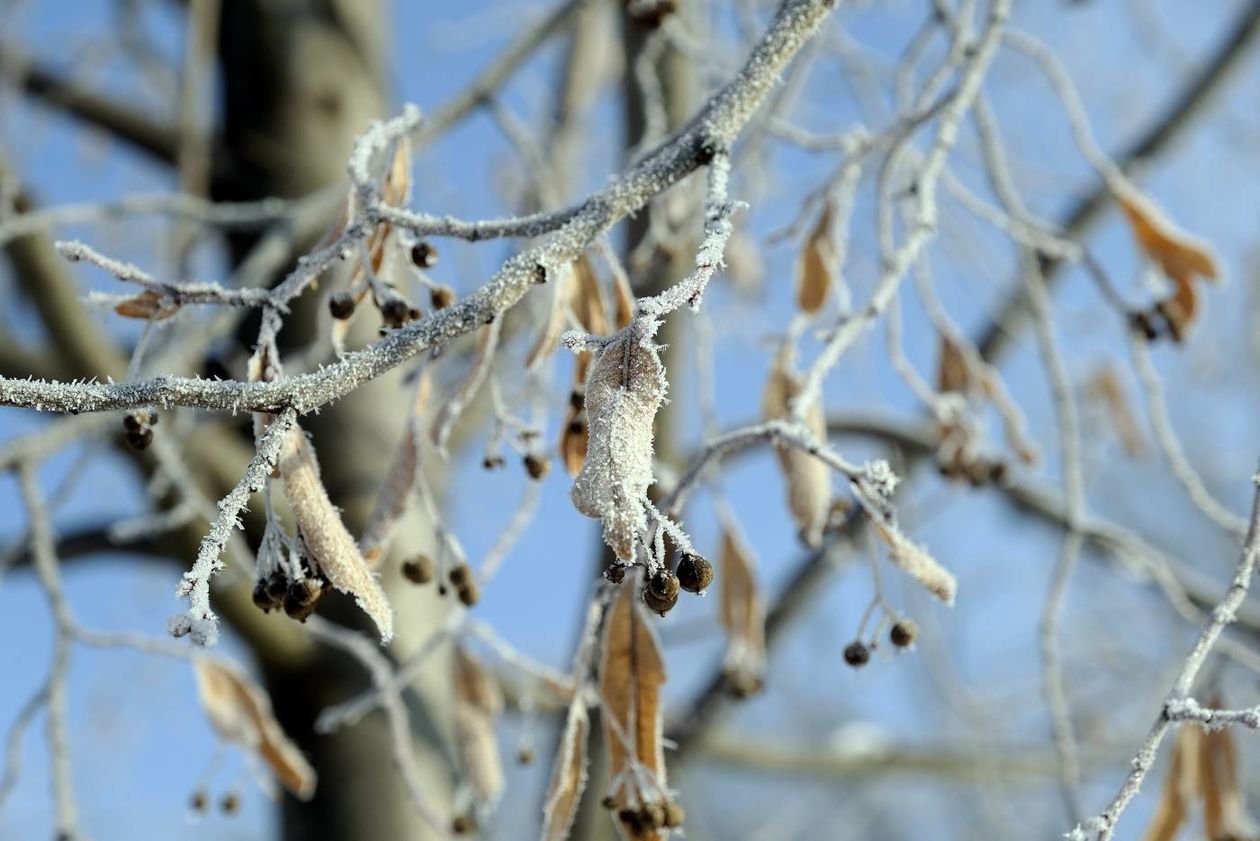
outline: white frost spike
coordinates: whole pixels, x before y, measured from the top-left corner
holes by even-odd
[[[585,399],[589,431],[586,459],[571,491],[572,502],[582,514],[603,520],[603,538],[622,562],[633,562],[636,538],[647,529],[646,503],[648,487],[652,484],[653,426],[656,413],[664,401],[667,389],[664,367],[653,339],[660,321],[642,316],[614,336],[599,350],[588,374]]]
[[[280,458],[279,467],[289,502],[306,545],[321,571],[338,591],[352,595],[359,606],[375,623],[381,635],[382,643],[387,643],[393,638],[393,614],[385,593],[330,500],[320,478],[316,456],[300,427],[295,425],[288,433]]]

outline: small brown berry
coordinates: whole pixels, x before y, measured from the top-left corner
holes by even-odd
[[[432,561],[427,555],[419,555],[404,562],[401,568],[404,577],[413,584],[420,585],[429,583],[432,579],[434,570]]]
[[[239,798],[236,793],[230,792],[223,796],[220,802],[220,808],[223,813],[229,815],[235,814],[239,807]]]
[[[483,460],[482,465],[484,469],[488,470],[500,468],[505,465],[505,459],[499,454],[486,456]]]
[[[288,580],[284,573],[279,570],[274,570],[267,579],[266,585],[268,595],[274,605],[279,606],[282,602],[288,589]]]
[[[465,586],[469,583],[472,577],[469,565],[465,563],[455,564],[449,571],[448,577],[451,584],[457,588]]]
[[[454,291],[450,287],[444,286],[433,287],[430,294],[431,303],[434,309],[443,309],[449,307],[455,302],[456,298]]]
[[[279,605],[272,597],[268,587],[268,583],[266,579],[259,579],[256,584],[252,592],[252,600],[255,606],[265,613],[268,613]]]
[[[641,813],[637,809],[626,807],[620,810],[618,814],[619,820],[636,834],[640,833],[644,828],[642,821]]]
[[[310,577],[297,581],[291,582],[284,597],[283,608],[286,614],[291,618],[304,622],[314,611],[323,592],[321,584]]]
[[[146,427],[133,431],[128,431],[125,435],[125,441],[130,448],[135,451],[143,451],[147,449],[152,442],[153,436],[152,430]]]
[[[616,799],[611,795],[605,795],[601,800],[601,805],[604,809],[613,810],[616,806]]]
[[[870,649],[862,642],[859,639],[846,646],[843,653],[844,660],[850,666],[854,668],[859,668],[867,664],[870,658]]]
[[[640,813],[640,818],[645,828],[655,829],[663,827],[665,823],[666,814],[664,805],[659,802],[644,803]]]
[[[580,418],[575,418],[570,420],[567,427],[569,433],[573,435],[578,435],[583,434],[586,430],[586,423]]]
[[[193,793],[190,803],[190,808],[194,811],[200,813],[205,812],[208,806],[208,796],[205,791],[199,789]]]
[[[380,309],[383,320],[389,327],[398,328],[406,323],[409,307],[407,303],[402,298],[391,297],[382,304]]]
[[[703,593],[712,582],[714,577],[713,568],[710,562],[702,556],[690,553],[685,553],[679,563],[677,569],[677,578],[682,589],[692,593]]]
[[[550,468],[549,460],[542,456],[534,453],[530,453],[525,456],[523,460],[526,471],[532,480],[539,481],[546,477]]]
[[[611,583],[616,584],[620,584],[624,579],[626,570],[626,566],[622,564],[614,562],[605,569],[603,574],[605,579]]]
[[[131,432],[137,431],[141,428],[142,424],[141,418],[136,413],[130,413],[123,416],[123,425],[125,430]]]
[[[1155,341],[1158,337],[1158,333],[1148,311],[1131,311],[1128,316],[1129,324],[1131,328],[1149,342]]]
[[[407,317],[409,321],[414,321],[419,319],[422,314],[419,308],[413,306],[408,309],[408,313]]]
[[[476,820],[470,815],[465,814],[463,815],[458,815],[453,819],[451,828],[453,833],[457,835],[462,835],[472,833],[476,828]]]
[[[410,254],[413,264],[420,268],[430,268],[436,265],[438,261],[438,251],[433,245],[426,241],[422,240],[417,242],[411,247]]]
[[[643,598],[645,603],[651,610],[659,615],[664,616],[673,608],[677,601],[680,588],[677,576],[668,570],[662,569],[656,573],[643,589]]]
[[[681,827],[685,820],[685,811],[681,805],[675,802],[669,801],[664,804],[665,814],[664,827],[673,828]]]
[[[526,766],[531,764],[534,759],[534,752],[532,748],[528,746],[523,746],[519,748],[517,755],[517,761],[519,765]]]
[[[913,621],[909,619],[901,619],[892,625],[889,636],[891,643],[898,648],[905,648],[913,644],[917,637],[917,627]]]
[[[356,303],[355,298],[351,293],[342,291],[331,295],[328,300],[328,304],[330,313],[333,318],[339,320],[345,320],[350,318],[353,314],[356,308]]]
[[[457,594],[462,604],[467,607],[473,607],[479,600],[480,596],[479,587],[475,581],[470,581],[458,588]]]

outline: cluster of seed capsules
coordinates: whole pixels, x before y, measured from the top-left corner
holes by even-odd
[[[439,581],[438,586],[439,595],[446,595],[449,586],[454,589],[458,598],[463,605],[470,607],[476,604],[480,598],[480,588],[470,566],[465,563],[458,563],[450,568],[444,581]],[[413,584],[424,585],[433,581],[435,577],[435,566],[433,560],[426,555],[420,554],[402,562],[401,571],[404,577]]]
[[[252,594],[252,599],[255,605],[266,613],[276,610],[282,610],[287,616],[303,623],[314,611],[323,595],[331,588],[331,584],[321,576],[307,576],[297,580],[292,580],[281,570],[277,569],[267,576],[258,580]]]
[[[328,298],[329,311],[333,318],[342,321],[350,319],[354,314],[359,303],[371,292],[373,302],[379,311],[385,327],[397,329],[421,317],[421,311],[396,292],[391,284],[366,284],[355,289],[337,292]],[[426,241],[419,241],[412,246],[409,253],[412,262],[419,270],[434,267],[438,260],[437,249]],[[445,309],[456,301],[455,292],[449,287],[426,281],[430,286],[430,303],[435,310]]]
[[[917,627],[913,621],[907,618],[902,618],[893,623],[889,631],[889,642],[898,649],[904,649],[913,645],[917,638]],[[864,666],[870,661],[872,650],[877,646],[873,639],[869,644],[859,639],[848,644],[844,649],[843,657],[846,664],[854,668],[860,668]]]
[[[712,582],[714,577],[712,565],[708,560],[697,554],[689,552],[683,554],[675,572],[663,567],[650,576],[643,585],[642,596],[645,605],[660,616],[666,615],[676,604],[681,590],[696,594],[703,593]],[[604,578],[613,583],[621,583],[629,566],[615,562],[604,571]]]
[[[671,800],[664,800],[645,802],[636,807],[628,806],[620,808],[617,812],[618,819],[637,836],[654,830],[681,827],[685,820],[685,811],[681,805]],[[609,810],[617,808],[614,800],[611,796],[605,798],[602,805]]]

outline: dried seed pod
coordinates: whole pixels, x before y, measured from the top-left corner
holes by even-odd
[[[124,437],[128,447],[137,452],[146,450],[151,445],[153,437],[153,431],[146,427],[133,431],[127,431]]]
[[[562,740],[551,776],[544,811],[543,841],[564,841],[568,836],[587,782],[587,739],[589,728],[589,718],[586,703],[578,694],[574,699],[569,708]],[[614,808],[615,802],[607,796],[602,802],[605,808]]]
[[[804,541],[811,546],[819,546],[830,508],[831,492],[830,468],[820,460],[799,448],[776,443],[775,450],[787,487],[789,509]],[[801,389],[801,382],[791,369],[790,347],[786,347],[777,355],[763,394],[763,414],[766,420],[791,418],[790,404]],[[805,425],[810,433],[820,441],[826,441],[826,421],[821,405],[816,400],[805,414]]]
[[[797,269],[797,305],[802,312],[813,314],[818,312],[825,302],[832,285],[838,262],[838,248],[835,240],[832,207],[827,202],[805,244]]]
[[[502,455],[495,454],[497,455],[486,456],[483,460],[482,465],[484,469],[488,470],[502,468],[506,462]]]
[[[447,286],[436,286],[431,289],[430,296],[431,304],[435,310],[445,309],[455,303],[456,295],[453,289]]]
[[[677,598],[680,588],[679,577],[667,569],[659,569],[652,577],[646,586],[654,595],[664,599]]]
[[[194,812],[201,813],[206,811],[208,804],[208,795],[204,790],[198,789],[192,796],[190,803],[190,807]]]
[[[456,835],[466,835],[476,830],[476,822],[473,816],[468,814],[456,815],[452,820],[451,832]]]
[[[345,291],[332,294],[328,300],[328,305],[331,316],[335,319],[343,321],[349,319],[355,311],[356,307],[355,295]]]
[[[464,780],[479,811],[493,807],[501,795],[504,785],[504,776],[494,724],[504,705],[501,688],[490,672],[467,650],[461,647],[455,650],[454,665],[455,714],[454,722],[455,744]]]
[[[310,578],[306,578],[299,581],[294,581],[290,583],[283,599],[283,609],[290,618],[303,622],[313,613],[324,591],[320,583]]]
[[[654,829],[662,828],[665,824],[666,814],[664,804],[657,802],[648,802],[643,805],[640,811],[640,820],[645,828]]]
[[[532,764],[535,758],[534,750],[528,746],[521,746],[518,750],[516,758],[518,765],[525,766]]]
[[[672,595],[664,595],[649,587],[645,587],[642,595],[644,603],[654,612],[663,617],[674,607],[677,602],[679,592],[675,589]]]
[[[545,457],[535,453],[529,453],[524,457],[523,462],[526,470],[531,479],[535,481],[539,481],[545,478],[549,471],[550,467],[549,461]]]
[[[867,664],[870,658],[870,651],[866,644],[859,640],[855,640],[846,646],[844,650],[843,655],[846,664],[854,668],[859,668]]]
[[[917,637],[917,626],[911,619],[901,619],[894,623],[890,629],[889,638],[891,643],[898,648],[905,648],[913,645]]]
[[[719,601],[720,621],[726,631],[728,640],[723,666],[728,687],[736,697],[747,697],[762,690],[766,661],[765,622],[763,601],[755,573],[756,563],[751,551],[740,537],[732,523],[724,528],[719,560],[722,573],[719,583]]]
[[[431,268],[437,264],[438,260],[438,251],[432,244],[424,240],[420,240],[413,244],[410,250],[410,257],[413,264],[420,268]]]
[[[465,607],[472,607],[479,601],[480,595],[479,585],[474,581],[470,580],[464,585],[457,588],[457,594],[460,601]]]
[[[654,418],[665,397],[667,387],[664,368],[652,338],[658,323],[640,319],[613,338],[599,352],[589,371],[585,393],[588,426],[588,442],[585,460],[570,495],[580,513],[603,520],[603,538],[622,562],[633,562],[635,542],[647,527],[645,503],[648,489],[652,483],[653,429]]]
[[[665,812],[664,826],[671,828],[681,827],[685,821],[685,811],[681,805],[672,801],[668,801],[664,804]]]
[[[603,575],[606,580],[614,584],[620,584],[624,579],[628,565],[616,563],[611,564],[604,570]]]
[[[704,557],[691,553],[685,553],[679,563],[677,569],[677,579],[682,589],[695,594],[703,593],[712,582],[714,576],[712,564]]]
[[[271,610],[276,609],[280,606],[280,601],[273,597],[269,587],[268,579],[260,577],[257,581],[251,595],[254,605],[265,613],[269,613]]]
[[[471,569],[467,563],[459,563],[452,567],[448,574],[448,578],[451,584],[457,588],[467,585],[472,579]]]
[[[221,811],[227,815],[233,815],[238,811],[239,805],[239,798],[237,794],[233,792],[229,792],[222,797],[220,804]]]
[[[413,584],[420,585],[429,583],[433,577],[434,567],[433,562],[427,555],[419,555],[404,562],[401,569],[405,578]]]

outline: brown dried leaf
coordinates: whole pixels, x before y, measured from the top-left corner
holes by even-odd
[[[1140,248],[1176,286],[1173,297],[1163,304],[1170,312],[1165,313],[1175,334],[1183,334],[1198,309],[1197,296],[1192,282],[1197,277],[1213,280],[1219,279],[1219,267],[1215,256],[1207,243],[1181,230],[1149,199],[1129,188],[1122,188],[1115,191],[1116,199],[1128,221]]]
[[[279,468],[289,502],[306,546],[322,573],[337,590],[351,595],[362,610],[373,620],[381,634],[383,644],[393,637],[393,613],[385,594],[379,583],[329,498],[320,478],[316,456],[300,427],[295,426],[287,437],[280,457]]]
[[[223,661],[200,655],[192,660],[199,700],[220,737],[256,753],[271,769],[280,783],[297,798],[308,801],[316,790],[316,773],[304,756],[285,734],[274,716],[269,699],[263,690],[234,667]]]
[[[837,248],[834,237],[832,206],[827,203],[807,239],[798,262],[797,273],[797,303],[801,311],[812,314],[818,312],[826,301],[832,285],[837,263]]]
[[[1136,458],[1141,457],[1146,452],[1146,444],[1131,408],[1122,383],[1114,368],[1109,365],[1103,365],[1096,370],[1090,378],[1087,385],[1087,393],[1102,404],[1121,444],[1130,456]]]
[[[453,391],[442,404],[430,430],[430,439],[439,451],[444,452],[452,429],[480,388],[492,365],[500,334],[502,319],[497,318],[480,329],[476,354],[468,371]]]
[[[587,783],[587,754],[586,747],[589,729],[589,718],[586,704],[580,699],[575,699],[569,709],[565,729],[551,777],[544,809],[543,841],[563,841],[568,837],[583,793]]]
[[[1164,784],[1157,810],[1144,836],[1144,841],[1173,841],[1187,816],[1188,804],[1197,789],[1199,745],[1202,734],[1196,727],[1181,727],[1176,737],[1168,770],[1164,779]]]
[[[789,509],[804,541],[811,546],[820,545],[831,501],[831,480],[829,468],[821,461],[798,448],[776,443],[775,451],[787,484]],[[763,395],[763,415],[768,420],[789,418],[790,413],[789,405],[801,388],[801,382],[790,369],[790,356],[786,350],[778,353]],[[820,441],[826,441],[826,424],[822,406],[816,403],[807,410],[804,422],[807,430]]]
[[[138,294],[120,302],[115,306],[114,310],[118,315],[129,318],[159,321],[170,317],[180,310],[180,306],[167,297],[152,289],[146,289]]]
[[[623,271],[615,271],[613,275],[614,305],[614,325],[617,330],[623,329],[630,324],[634,317],[636,308],[636,300],[628,278]]]
[[[728,527],[723,529],[719,563],[720,620],[728,635],[728,647],[725,659],[725,668],[729,678],[734,682],[738,690],[759,690],[763,678],[766,659],[764,606],[755,574],[755,563],[751,553],[737,533]]]
[[[576,477],[580,472],[585,462],[585,457],[589,442],[589,432],[585,419],[584,411],[571,407],[566,416],[565,424],[561,434],[560,451],[561,459],[570,478]]]
[[[615,600],[609,609],[604,630],[599,678],[603,709],[605,744],[609,762],[609,779],[620,782],[612,796],[618,810],[664,789],[666,782],[662,738],[663,732],[660,687],[667,680],[658,639],[638,597],[639,575],[633,574],[626,577]],[[638,841],[655,841],[667,836],[660,830],[641,832],[617,819],[623,836]],[[640,792],[637,781],[644,779],[655,788]]]
[[[586,516],[602,519],[604,539],[623,563],[633,562],[635,540],[646,527],[645,501],[652,481],[653,425],[656,413],[664,399],[667,386],[662,363],[652,337],[633,327],[616,335],[598,354],[588,375],[585,393],[588,443],[585,460],[570,492],[575,507]]]
[[[495,720],[503,709],[503,696],[497,681],[471,653],[459,646],[454,656],[455,717],[454,728],[456,745],[465,779],[479,809],[488,809],[498,801],[504,787],[504,778],[497,737],[494,728]]]
[[[937,376],[937,391],[942,394],[953,392],[969,395],[973,386],[973,378],[970,365],[963,349],[958,342],[948,335],[941,334]]]

